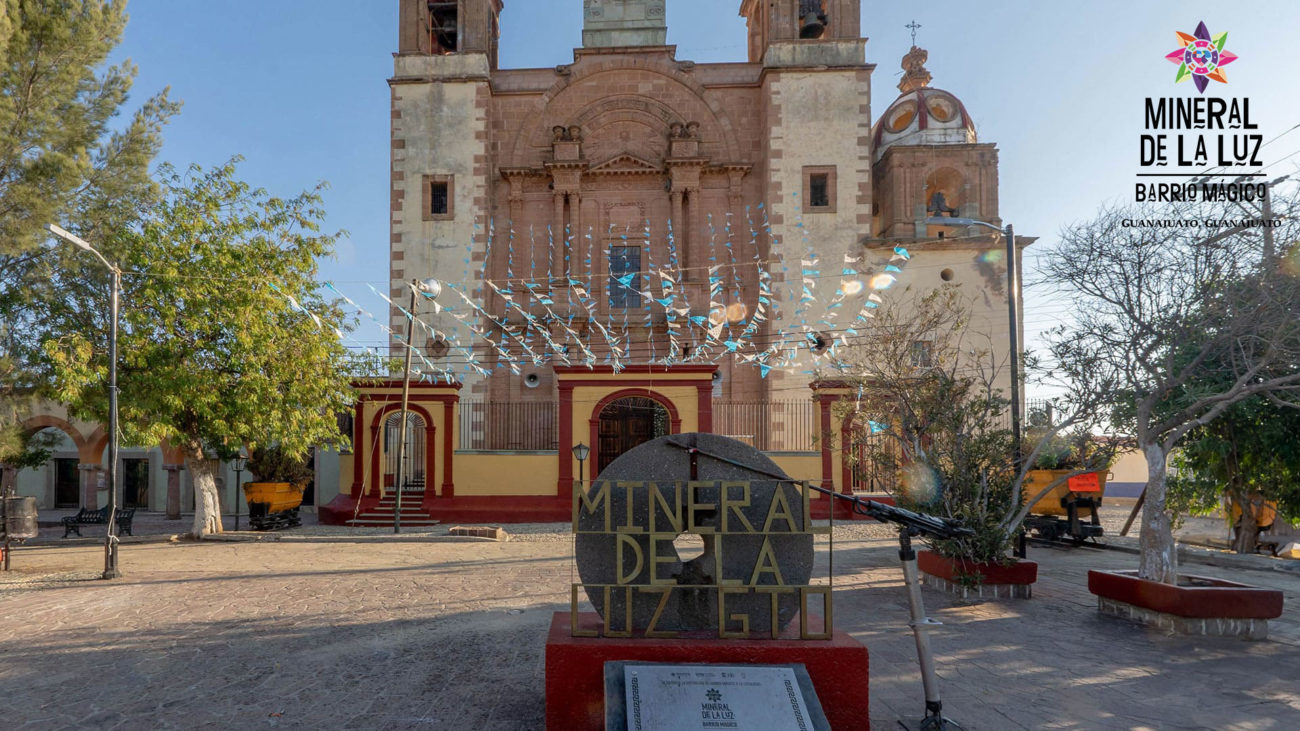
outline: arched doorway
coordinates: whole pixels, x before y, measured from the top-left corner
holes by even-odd
[[[625,397],[612,402],[605,406],[599,414],[597,468],[597,473],[603,471],[614,459],[640,444],[670,433],[671,421],[669,412],[661,403],[649,397]]]
[[[426,423],[418,413],[407,412],[407,421],[406,445],[403,456],[402,490],[409,492],[423,492],[426,484]],[[384,463],[383,486],[394,487],[398,470],[399,445],[401,421],[401,412],[394,412],[387,417],[383,432],[383,449]]]

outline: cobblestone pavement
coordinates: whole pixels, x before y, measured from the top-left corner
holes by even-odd
[[[563,526],[521,526],[509,542],[398,542],[379,540],[124,544],[120,561],[126,577],[110,582],[96,580],[103,549],[90,545],[27,546],[14,555],[15,571],[0,577],[0,728],[263,728],[542,729],[544,643],[552,612],[567,609],[572,546]],[[1118,728],[1300,729],[1300,573],[1195,566],[1195,571],[1285,590],[1288,610],[1267,642],[1168,637],[1098,613],[1084,583],[1087,568],[1133,567],[1137,557],[1107,550],[1030,548],[1041,569],[1032,600],[961,604],[928,588],[924,593],[930,614],[945,623],[932,636],[947,714],[969,729]],[[867,644],[871,652],[870,710],[873,729],[893,729],[898,719],[919,716],[922,694],[895,545],[882,525],[837,528],[835,571],[836,624]],[[819,573],[826,573],[825,541],[819,543]]]

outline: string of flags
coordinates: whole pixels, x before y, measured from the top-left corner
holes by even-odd
[[[833,262],[813,244],[816,236],[804,220],[797,193],[792,193],[782,216],[794,222],[787,232],[797,236],[797,257],[773,226],[766,205],[745,206],[742,221],[727,212],[720,229],[709,214],[702,267],[687,268],[672,220],[662,232],[667,261],[657,260],[648,245],[654,234],[649,219],[617,229],[612,223],[600,238],[590,226],[583,232],[546,228],[544,258],[533,227],[529,226],[525,261],[516,248],[517,231],[512,223],[499,233],[493,219],[487,219],[480,266],[486,268],[494,243],[504,246],[506,280],[496,281],[484,274],[471,281],[476,261],[471,240],[463,258],[465,276],[460,283],[444,282],[441,302],[415,289],[422,310],[432,309],[440,326],[432,325],[374,286],[366,285],[390,312],[459,356],[439,366],[386,317],[374,314],[331,282],[322,284],[360,317],[370,321],[395,344],[411,348],[423,379],[460,380],[505,369],[520,375],[522,366],[552,363],[568,366],[611,365],[616,373],[629,365],[634,344],[645,348],[650,364],[715,363],[727,357],[756,368],[764,380],[775,370],[816,376],[821,369],[843,371],[848,367],[839,356],[851,337],[869,335],[870,322],[892,288],[904,275],[912,254],[902,246],[893,247],[886,262],[854,250]],[[620,270],[598,275],[593,253],[601,239],[626,249],[619,255],[636,257]],[[323,320],[280,287],[270,288],[319,329],[326,327]],[[707,300],[707,307],[690,302],[692,288]],[[702,271],[705,281],[687,279],[687,271]],[[371,355],[380,356],[380,350],[351,341]],[[835,280],[833,291],[818,285],[826,279]],[[765,323],[785,323],[764,333]],[[340,340],[352,340],[341,330],[335,329]],[[484,227],[475,223],[477,240]],[[626,306],[611,306],[611,297]]]

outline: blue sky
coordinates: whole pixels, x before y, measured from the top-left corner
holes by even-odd
[[[917,43],[928,50],[933,85],[958,94],[975,120],[980,140],[1000,147],[1001,214],[1021,234],[1041,237],[1031,251],[1049,248],[1064,225],[1090,217],[1102,203],[1132,201],[1144,97],[1195,94],[1191,83],[1173,85],[1176,67],[1162,57],[1177,47],[1174,31],[1191,32],[1202,19],[1213,33],[1229,32],[1227,47],[1241,58],[1226,69],[1229,85],[1212,85],[1210,94],[1251,98],[1251,115],[1270,144],[1262,151],[1270,173],[1296,172],[1300,154],[1300,122],[1300,80],[1295,73],[1295,35],[1300,26],[1300,3],[1289,0],[1232,4],[1220,1],[1146,2],[1095,0],[1085,3],[933,0],[923,4],[864,2],[862,26],[868,61],[878,65],[873,76],[873,114],[882,113],[896,96],[900,59],[911,43],[907,22],[920,22]],[[397,0],[129,0],[131,20],[118,54],[137,63],[136,101],[168,86],[186,107],[167,129],[163,159],[177,165],[220,163],[237,154],[246,158],[241,175],[248,181],[287,196],[327,180],[328,227],[347,230],[335,260],[323,264],[321,275],[378,313],[384,308],[364,284],[385,288],[388,272],[389,77],[397,38]],[[502,67],[548,67],[572,61],[572,48],[580,44],[582,0],[507,0],[502,19]],[[668,0],[669,42],[678,45],[678,58],[701,62],[744,61],[745,31],[738,0]],[[1036,295],[1031,288],[1025,311],[1029,340],[1068,311],[1068,304]]]

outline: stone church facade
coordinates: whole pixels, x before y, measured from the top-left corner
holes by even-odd
[[[880,276],[899,245],[910,251],[904,285],[922,289],[960,283],[975,304],[973,325],[1007,354],[1007,307],[1001,240],[980,229],[926,224],[928,217],[961,215],[998,225],[997,147],[979,141],[970,115],[956,95],[931,87],[924,50],[914,47],[905,60],[900,97],[874,118],[860,0],[741,0],[738,9],[748,26],[747,58],[733,63],[693,63],[668,44],[664,0],[584,0],[583,45],[569,63],[548,69],[502,69],[498,64],[502,0],[400,0],[399,38],[391,87],[391,327],[404,333],[411,281],[432,277],[454,286],[439,297],[440,312],[420,315],[433,329],[412,339],[422,360],[456,375],[421,420],[443,433],[429,440],[427,498],[493,494],[488,484],[473,488],[462,466],[489,450],[558,460],[535,494],[565,501],[580,470],[590,479],[619,452],[659,432],[698,429],[749,437],[758,447],[785,456],[789,469],[842,481],[827,447],[811,435],[827,427],[828,398],[813,404],[817,384],[830,378],[825,352],[853,346],[854,316],[873,291],[835,294],[841,275]],[[357,451],[389,452],[379,420],[392,396],[390,384],[367,396],[357,408]],[[386,478],[361,467],[358,457],[352,496],[375,495]],[[795,399],[808,406],[808,413],[786,418],[769,407]],[[569,459],[570,448],[588,441],[593,450],[589,465]],[[793,422],[807,417],[809,438],[792,436]],[[733,404],[759,406],[744,425]]]

